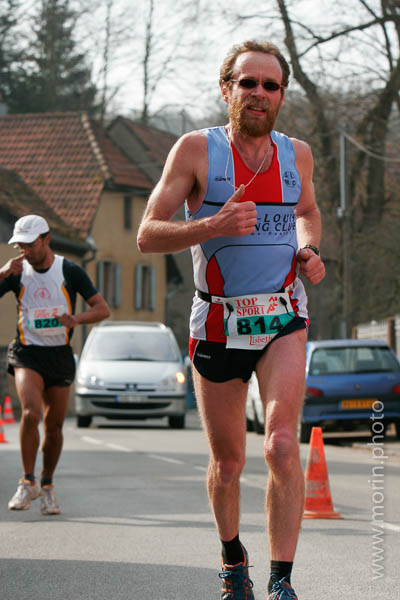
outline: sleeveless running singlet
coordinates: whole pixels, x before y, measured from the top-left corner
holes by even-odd
[[[296,276],[296,266],[297,242],[295,209],[301,193],[301,182],[296,166],[293,146],[288,136],[272,130],[271,137],[274,152],[271,165],[267,171],[258,175],[245,191],[241,201],[251,200],[256,203],[258,216],[254,233],[244,236],[215,238],[191,247],[195,285],[198,290],[217,296],[231,297],[251,294],[277,292],[293,284],[289,296],[296,316],[307,318],[307,301],[303,284]],[[202,130],[208,141],[208,180],[206,194],[201,207],[193,215],[186,206],[186,220],[195,220],[216,214],[234,192],[232,185],[238,188],[242,183],[246,185],[255,173],[246,167],[235,147],[229,148],[229,141],[224,126]],[[194,296],[190,321],[190,338],[219,342],[226,342],[223,326],[223,306],[211,304]],[[226,180],[225,176],[228,154],[229,158]]]

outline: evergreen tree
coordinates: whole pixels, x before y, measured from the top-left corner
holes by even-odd
[[[15,45],[15,40],[11,41],[11,33],[17,22],[17,11],[19,4],[19,0],[0,0],[0,90],[1,100],[4,100],[7,104],[11,93],[13,73],[13,62],[18,59],[18,51]]]
[[[39,10],[34,19],[34,37],[29,57],[29,68],[27,63],[22,63],[14,77],[13,92],[10,104],[11,112],[45,112],[83,110],[93,113],[96,109],[95,101],[96,93],[96,87],[91,81],[91,73],[85,61],[85,56],[76,50],[76,43],[73,37],[74,27],[79,16],[76,11],[70,9],[68,0],[42,0]]]

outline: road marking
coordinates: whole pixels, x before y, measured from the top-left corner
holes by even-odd
[[[208,470],[208,468],[203,466],[194,466],[194,468],[203,472],[207,472]]]
[[[86,442],[98,445],[101,445],[102,443],[102,441],[95,438],[94,438],[87,436],[82,436],[81,439]]]
[[[383,525],[384,528],[393,531],[400,532],[400,526],[395,525],[390,523],[385,522]]]
[[[166,457],[159,455],[152,454],[148,454],[149,457],[159,460],[176,464],[185,464],[185,462],[180,460]]]
[[[110,443],[106,443],[108,444],[104,444],[108,447],[115,450],[127,452],[132,452],[132,449],[116,444]]]

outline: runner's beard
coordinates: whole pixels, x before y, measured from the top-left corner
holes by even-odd
[[[258,106],[253,102],[245,102],[238,100],[231,100],[230,102],[228,111],[232,130],[243,135],[246,135],[254,137],[262,137],[270,133],[272,130],[278,114],[279,108],[273,111],[270,107],[263,104],[262,107],[265,109],[264,118],[252,117],[247,110],[247,105]]]

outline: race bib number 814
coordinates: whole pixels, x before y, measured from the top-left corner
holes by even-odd
[[[290,300],[289,293],[280,293],[278,294],[262,294],[255,296],[245,296],[226,299],[224,303],[224,327],[228,348],[253,349],[262,349],[289,323],[294,319],[295,315]]]

